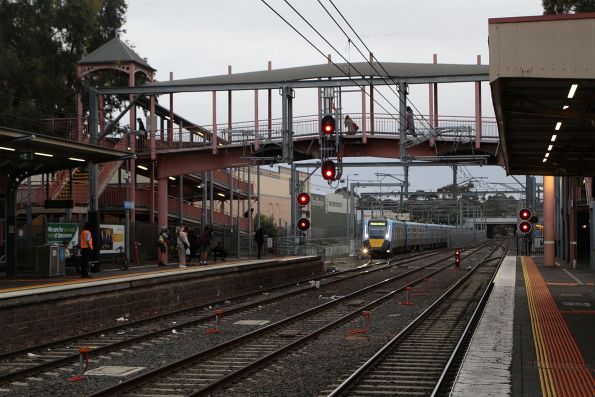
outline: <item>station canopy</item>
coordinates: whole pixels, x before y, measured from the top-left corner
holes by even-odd
[[[595,51],[592,40],[595,36],[595,13],[582,14],[490,19],[489,24],[490,78],[493,102],[498,123],[502,154],[506,169],[509,174],[559,175],[590,175],[595,169]]]
[[[0,167],[5,175],[21,177],[83,166],[89,162],[100,163],[127,159],[131,154],[93,145],[74,142],[60,138],[4,128],[0,128]]]

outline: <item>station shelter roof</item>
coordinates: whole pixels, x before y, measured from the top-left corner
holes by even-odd
[[[508,174],[559,175],[582,175],[591,174],[595,168],[595,74],[595,47],[592,42],[595,35],[595,13],[566,15],[548,15],[529,17],[489,19],[490,82],[493,102],[498,124],[500,141],[504,163]]]
[[[131,154],[98,146],[76,142],[56,137],[9,129],[0,127],[0,167],[3,173],[12,177],[17,176],[21,177],[83,166],[90,161],[98,163],[127,159]]]

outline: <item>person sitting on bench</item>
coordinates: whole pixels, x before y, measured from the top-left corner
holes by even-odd
[[[225,259],[228,254],[223,245],[222,241],[218,241],[218,242],[212,251],[213,253],[215,263],[218,257],[219,257],[224,261],[226,260]]]

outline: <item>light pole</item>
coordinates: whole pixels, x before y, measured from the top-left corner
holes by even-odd
[[[352,218],[351,213],[354,208],[354,204],[352,200],[353,195],[351,189],[349,181],[349,176],[348,174],[346,180],[340,180],[340,183],[346,183],[347,199],[347,237],[352,238],[352,227]],[[355,220],[353,224],[353,229],[355,229]],[[359,176],[357,173],[352,176]]]
[[[381,181],[385,177],[389,177],[394,179],[402,183],[400,187],[399,203],[399,207],[398,211],[400,215],[403,211],[403,200],[404,195],[403,194],[403,190],[405,182],[404,180],[395,176],[391,174],[381,173],[376,173],[374,174],[378,177],[382,177]],[[408,186],[408,181],[407,184]]]

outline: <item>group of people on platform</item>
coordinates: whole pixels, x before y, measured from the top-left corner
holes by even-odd
[[[211,225],[206,225],[203,231],[198,233],[191,228],[186,229],[185,225],[180,225],[176,228],[175,245],[178,252],[179,268],[187,268],[187,260],[191,262],[198,252],[200,256],[199,265],[206,265],[208,258],[210,250],[216,263],[218,257],[225,262],[228,253],[220,239],[211,250],[211,246],[213,239],[213,229]],[[91,259],[93,251],[93,239],[90,230],[89,224],[85,224],[81,233],[79,243],[81,254],[81,260],[80,271],[83,278],[89,278],[89,263]],[[169,246],[171,242],[167,226],[163,226],[160,231],[157,239],[158,253],[158,265],[163,266],[167,265],[167,261]],[[264,242],[264,233],[261,227],[254,233],[254,239],[258,247],[257,258],[260,259]]]
[[[187,229],[185,225],[179,225],[175,231],[175,244],[178,253],[179,267],[184,269],[198,254],[199,260],[199,265],[206,265],[208,259],[209,251],[212,251],[215,262],[219,258],[224,261],[228,254],[223,245],[223,241],[218,241],[216,245],[211,249],[213,238],[213,229],[211,225],[206,225],[203,231],[198,232],[192,228]],[[159,266],[165,266],[170,238],[169,240],[168,228],[163,226],[158,237],[159,257]]]
[[[198,232],[192,228],[186,229],[186,225],[180,225],[176,228],[175,245],[178,252],[179,268],[185,268],[198,254],[199,260],[199,265],[206,265],[208,260],[210,250],[216,263],[218,257],[225,262],[228,253],[220,239],[211,250],[213,238],[213,229],[211,225],[206,225],[202,232]],[[158,261],[159,266],[166,266],[168,248],[170,241],[168,230],[166,226],[162,227],[158,237]],[[264,234],[261,227],[255,233],[254,238],[258,246],[257,258],[260,259],[264,242]]]

